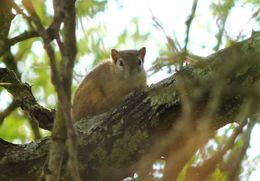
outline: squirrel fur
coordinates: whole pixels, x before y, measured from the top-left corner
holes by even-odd
[[[146,87],[146,73],[143,66],[146,50],[143,46],[140,50],[127,50],[119,51],[115,49],[112,49],[111,52],[112,61],[105,61],[92,70],[84,79],[77,89],[75,93],[72,109],[72,117],[74,122],[79,120],[83,117],[93,116],[119,104],[121,102],[126,99],[129,94],[136,90]]]

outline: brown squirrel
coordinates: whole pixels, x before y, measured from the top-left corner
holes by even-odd
[[[92,116],[98,113],[100,113],[116,105],[124,100],[130,93],[134,91],[142,88],[146,86],[146,73],[143,66],[146,50],[144,46],[139,50],[129,50],[117,51],[116,49],[112,49],[111,52],[112,61],[105,61],[92,70],[85,78],[76,91],[73,104],[72,111],[72,117],[74,122],[78,120],[83,117]]]

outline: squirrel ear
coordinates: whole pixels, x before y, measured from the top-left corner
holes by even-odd
[[[116,62],[118,59],[119,52],[115,49],[112,49],[111,52],[111,56],[114,62]]]
[[[146,53],[146,49],[147,48],[143,47],[138,51],[140,56],[143,61]]]

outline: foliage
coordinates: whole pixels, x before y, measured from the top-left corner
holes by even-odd
[[[28,139],[33,139],[32,136],[32,134],[29,128],[31,128],[30,127],[27,120],[22,116],[21,111],[16,111],[15,113],[11,114],[1,126],[0,129],[0,136],[1,138],[5,138],[5,140],[16,143],[24,143],[28,141]],[[17,121],[18,120],[20,121]]]

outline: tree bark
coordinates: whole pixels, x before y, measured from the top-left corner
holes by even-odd
[[[135,93],[122,103],[116,107],[111,109],[104,113],[88,119],[84,118],[75,124],[78,136],[78,157],[80,164],[80,173],[83,180],[119,180],[125,177],[129,173],[136,171],[136,163],[154,147],[171,130],[179,124],[182,119],[185,108],[184,96],[188,96],[194,101],[193,108],[190,115],[192,118],[192,126],[196,126],[199,122],[198,118],[207,111],[210,111],[209,104],[213,98],[212,96],[218,85],[222,85],[221,90],[217,106],[212,113],[208,128],[212,133],[219,128],[229,123],[236,121],[236,116],[244,102],[249,97],[253,97],[253,108],[247,114],[251,117],[259,108],[259,92],[260,63],[259,59],[260,55],[260,33],[255,33],[251,38],[236,44],[229,48],[220,51],[196,63],[192,62],[172,76],[164,80],[141,91]],[[44,167],[50,142],[49,137],[29,144],[21,145],[14,145],[1,140],[0,143],[0,180],[36,180]],[[186,135],[177,135],[171,143],[171,151],[178,149],[184,145],[191,135],[185,131]],[[185,83],[186,88],[184,92],[180,92],[179,85]],[[62,172],[61,179],[67,180],[66,173]],[[202,145],[198,145],[194,148],[198,149]],[[64,161],[64,167],[66,162],[66,157]]]
[[[17,105],[21,107],[21,109],[29,113],[27,114],[32,117],[32,120],[37,120],[39,124],[39,127],[47,130],[51,130],[52,128],[54,118],[55,110],[50,110],[45,108],[39,104],[37,102],[31,90],[31,86],[30,85],[26,83],[22,83],[17,77],[14,71],[10,70],[6,68],[0,68],[0,86],[4,87],[9,93],[13,95],[13,98]]]

